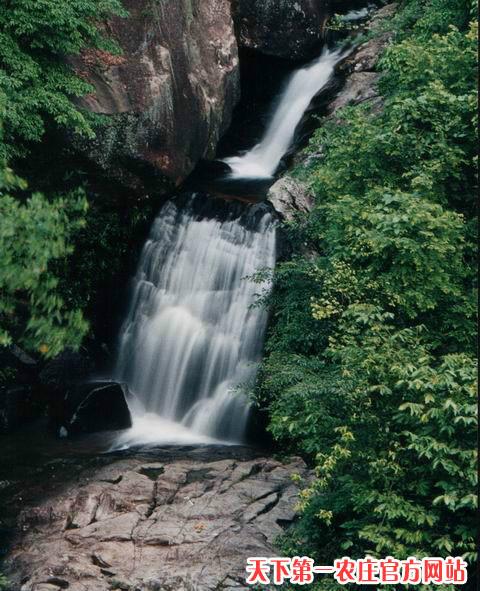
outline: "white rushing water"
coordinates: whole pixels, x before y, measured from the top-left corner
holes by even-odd
[[[340,20],[344,22],[353,22],[364,19],[368,16],[372,8],[372,5],[367,5],[369,6],[363,8],[351,11],[344,15],[340,15]]]
[[[122,329],[116,378],[127,383],[140,402],[140,408],[133,409],[133,429],[123,435],[119,444],[130,445],[137,443],[207,442],[213,440],[242,441],[249,412],[249,402],[238,387],[253,380],[262,350],[267,313],[262,307],[254,306],[258,293],[269,286],[256,283],[248,278],[261,269],[274,267],[276,244],[275,223],[270,213],[259,206],[247,208],[240,204],[224,205],[223,217],[206,217],[197,213],[194,199],[183,209],[170,202],[163,207],[153,226],[150,237],[144,247],[135,280],[129,313]],[[240,215],[239,208],[251,212]]]
[[[347,54],[340,48],[335,50],[325,49],[320,56],[310,64],[294,72],[280,97],[269,124],[261,141],[245,154],[224,159],[232,170],[231,178],[255,178],[270,177],[274,175],[283,157],[292,145],[297,127],[315,96],[326,87],[333,75],[336,64]]]

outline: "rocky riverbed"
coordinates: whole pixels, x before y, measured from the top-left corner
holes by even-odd
[[[115,589],[132,591],[245,589],[245,561],[248,556],[272,556],[278,553],[276,540],[294,520],[299,491],[294,475],[309,478],[305,463],[297,457],[284,462],[271,459],[249,448],[241,447],[206,446],[194,448],[168,448],[63,457],[32,469],[30,485],[23,483],[24,488],[11,486],[12,492],[3,497],[9,512],[17,505],[21,507],[15,523],[10,524],[11,539],[3,568],[11,582],[11,591],[101,591]]]

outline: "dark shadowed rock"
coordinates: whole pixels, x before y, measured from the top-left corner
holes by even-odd
[[[67,406],[67,399],[68,393],[74,392],[79,384],[86,381],[89,377],[94,367],[92,360],[85,353],[66,350],[54,359],[47,362],[40,373],[39,377],[42,393],[42,398],[47,408],[47,413],[49,421],[49,429],[54,433],[58,433],[60,428],[65,425],[68,421],[67,417],[70,416]]]
[[[324,26],[328,16],[328,0],[264,0],[260,2],[256,0],[234,0],[234,13],[238,40],[241,47],[257,50],[265,54],[290,59],[304,59],[314,56],[323,39]]]
[[[80,100],[80,106],[108,117],[100,128],[96,139],[81,145],[83,152],[110,175],[132,185],[151,169],[176,182],[184,179],[201,157],[213,157],[220,135],[227,129],[240,91],[237,46],[232,22],[230,0],[125,0],[124,4],[130,15],[125,18],[112,18],[105,26],[106,32],[121,46],[122,54],[118,57],[102,51],[89,51],[71,60],[77,72],[94,86],[94,93]]]
[[[39,394],[37,361],[16,345],[0,348],[0,434],[12,431],[23,424],[35,419],[41,414],[42,410],[41,400]]]
[[[45,364],[39,375],[41,384],[47,389],[63,393],[80,382],[86,380],[93,369],[93,362],[85,353],[66,350],[58,356]]]
[[[42,407],[39,401],[38,392],[33,385],[23,384],[4,387],[0,388],[0,433],[8,433],[25,424],[36,419],[41,415]]]
[[[132,426],[131,416],[127,400],[129,396],[128,387],[124,384],[113,382],[93,382],[78,386],[74,391],[68,394],[65,400],[66,414],[62,425],[69,434],[92,433],[103,431],[110,431],[126,429]]]

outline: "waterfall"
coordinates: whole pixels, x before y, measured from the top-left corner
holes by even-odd
[[[242,387],[253,382],[262,351],[267,312],[255,304],[259,295],[270,286],[256,282],[251,277],[260,270],[274,267],[276,252],[276,223],[266,205],[248,206],[220,201],[215,212],[207,211],[211,200],[194,194],[186,203],[170,201],[162,208],[143,250],[134,283],[129,312],[122,328],[115,378],[128,384],[138,403],[133,406],[133,428],[120,436],[119,446],[140,443],[195,443],[201,441],[243,441],[250,405]],[[336,64],[347,55],[345,49],[324,50],[319,58],[292,75],[279,99],[261,142],[243,155],[225,159],[232,171],[230,178],[265,178],[273,176],[294,139],[295,131],[312,100],[330,81]]]
[[[340,21],[350,23],[348,22],[353,22],[363,20],[367,18],[372,10],[376,8],[374,4],[370,4],[360,9],[354,10],[349,11],[346,15],[340,15]]]
[[[223,211],[206,215],[202,208],[209,200],[198,195],[181,208],[171,200],[162,209],[154,224],[149,238],[144,247],[134,282],[129,313],[122,328],[116,378],[127,383],[130,389],[141,402],[141,410],[134,410],[134,424],[132,432],[125,435],[129,444],[139,438],[143,442],[162,440],[169,434],[176,441],[188,440],[189,435],[233,441],[242,441],[249,412],[249,401],[238,387],[253,381],[261,354],[268,313],[261,307],[254,306],[259,292],[269,286],[252,281],[252,275],[261,269],[274,267],[276,251],[276,232],[274,219],[265,204],[248,207],[239,203],[222,203]]]
[[[277,169],[283,156],[287,153],[293,142],[296,129],[313,99],[329,82],[332,77],[336,64],[347,55],[343,49],[330,50],[326,48],[319,57],[310,64],[294,72],[287,84],[272,114],[271,120],[261,141],[250,150],[241,156],[230,157],[223,160],[232,169],[231,178],[260,178],[273,176]]]

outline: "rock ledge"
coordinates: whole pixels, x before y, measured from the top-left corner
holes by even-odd
[[[279,552],[274,549],[275,540],[294,519],[299,490],[292,480],[293,473],[307,478],[307,470],[302,460],[296,458],[285,464],[266,458],[247,460],[228,459],[197,461],[190,459],[163,462],[140,456],[115,461],[111,464],[83,471],[78,480],[38,505],[24,509],[19,518],[19,535],[6,563],[15,591],[57,591],[64,588],[73,591],[105,591],[118,588],[127,591],[193,590],[197,591],[245,589],[245,559],[250,556],[273,556]]]

